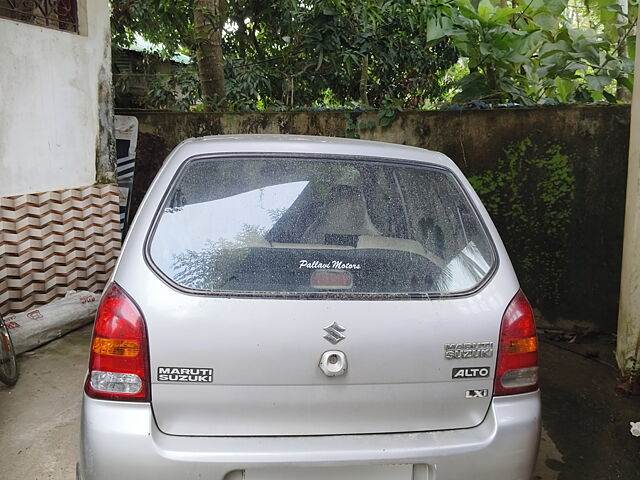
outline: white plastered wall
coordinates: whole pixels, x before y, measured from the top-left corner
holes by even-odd
[[[99,93],[100,81],[110,77],[104,73],[110,71],[110,38],[109,9],[107,0],[78,0],[81,34],[68,33],[0,18],[0,197],[27,193],[48,191],[93,184],[96,178],[96,154],[99,143],[99,116],[101,112]]]

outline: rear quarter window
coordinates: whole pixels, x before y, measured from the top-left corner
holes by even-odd
[[[480,286],[491,272],[496,261],[494,250],[485,228],[453,173],[441,167],[362,159],[308,158],[248,158],[209,158],[189,160],[174,180],[157,215],[147,246],[148,255],[155,270],[171,284],[185,290],[214,294],[296,294],[354,296],[367,294],[398,295],[447,295],[467,292]]]

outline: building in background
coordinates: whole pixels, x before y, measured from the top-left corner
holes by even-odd
[[[196,67],[191,58],[183,54],[178,53],[168,58],[162,55],[160,46],[146,41],[139,35],[135,35],[132,44],[127,47],[112,48],[112,65],[115,108],[127,109],[175,110],[186,111],[197,104],[201,104],[199,92],[199,81]]]
[[[109,6],[107,0],[0,0],[0,157],[0,314],[23,311],[34,305],[46,303],[73,289],[101,291],[121,248],[112,122],[110,38]]]

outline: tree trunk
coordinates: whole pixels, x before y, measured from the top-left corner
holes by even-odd
[[[359,99],[361,104],[365,105],[369,105],[368,94],[367,92],[368,80],[369,54],[366,54],[363,58],[361,69],[361,73],[359,85]]]
[[[223,54],[222,47],[222,31],[226,18],[226,0],[194,0],[193,4],[195,33],[196,53],[200,82],[205,109],[210,110],[214,107],[224,106],[225,99]]]
[[[248,38],[248,34],[244,18],[243,12],[238,12],[235,18],[235,21],[238,27],[238,53],[240,58],[245,58],[246,56]]]
[[[487,81],[487,85],[490,91],[492,96],[496,94],[498,91],[496,71],[494,65],[489,65],[484,68],[486,75]]]

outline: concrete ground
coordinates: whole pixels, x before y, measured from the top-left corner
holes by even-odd
[[[87,357],[92,327],[86,326],[40,348],[18,357],[20,376],[16,385],[12,389],[0,384],[0,450],[2,457],[0,464],[0,478],[11,480],[75,480],[75,468],[79,439],[79,417],[83,379],[87,368]]]
[[[640,421],[640,398],[621,397],[614,393],[616,383],[615,372],[612,368],[566,350],[561,342],[541,342],[541,365],[544,425],[539,458],[532,480],[613,479],[640,478],[640,439],[630,435],[629,421]],[[87,326],[19,358],[21,376],[15,388],[0,386],[0,450],[3,454],[0,466],[0,478],[15,480],[73,480],[78,449],[80,401],[91,329]]]

